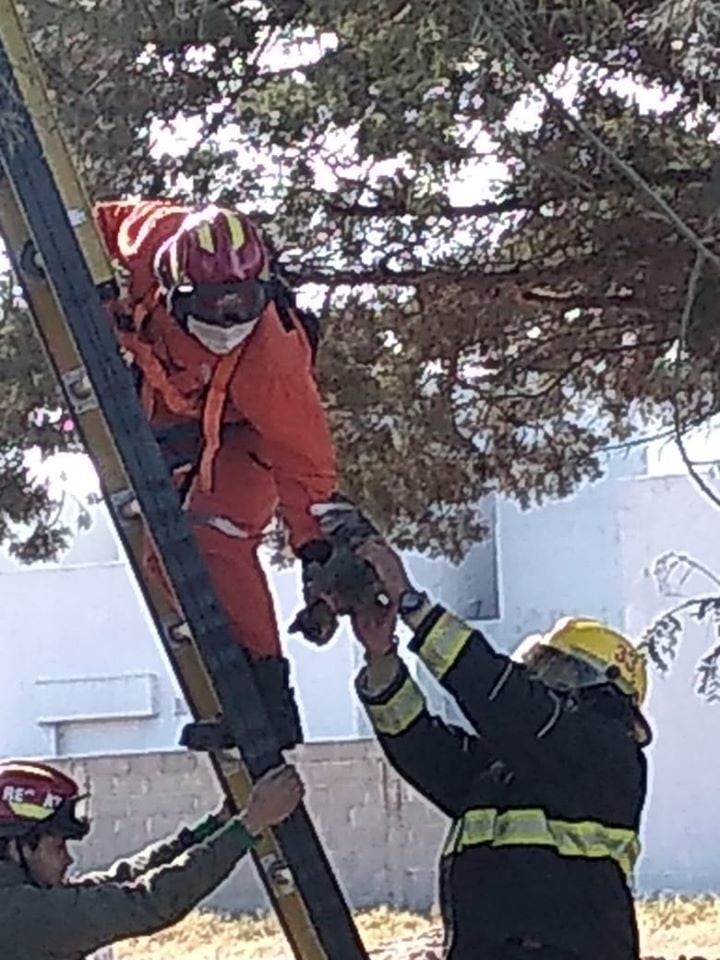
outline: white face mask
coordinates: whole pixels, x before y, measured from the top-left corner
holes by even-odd
[[[188,332],[198,340],[210,351],[215,354],[224,355],[229,353],[247,339],[257,325],[259,319],[243,324],[238,324],[225,328],[190,317],[187,326]]]

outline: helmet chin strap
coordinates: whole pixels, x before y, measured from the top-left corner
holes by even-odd
[[[16,846],[19,864],[25,875],[29,883],[34,886],[42,889],[45,885],[39,883],[34,876],[27,860],[24,848],[24,844],[29,838],[26,836],[16,838]]]

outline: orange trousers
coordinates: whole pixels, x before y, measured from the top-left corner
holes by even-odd
[[[258,436],[251,429],[241,426],[231,426],[226,430],[214,463],[213,488],[208,491],[201,491],[196,481],[191,488],[185,506],[202,556],[220,602],[226,613],[234,639],[254,658],[281,656],[281,646],[272,596],[257,555],[263,533],[277,510],[278,497],[271,466],[262,461]],[[159,578],[176,608],[177,602],[154,552],[149,550],[146,561],[153,575]],[[184,473],[177,471],[177,484],[182,484]]]

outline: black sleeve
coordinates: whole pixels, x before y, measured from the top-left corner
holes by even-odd
[[[434,676],[454,698],[465,715],[481,736],[494,756],[519,773],[523,770],[542,771],[546,777],[566,771],[566,763],[573,763],[579,773],[587,764],[589,746],[577,724],[568,723],[563,699],[544,684],[533,679],[523,665],[495,651],[481,634],[437,605],[416,631],[410,646]]]
[[[423,694],[410,675],[405,664],[399,662],[398,670],[390,686],[374,697],[366,690],[365,671],[360,672],[356,686],[385,755],[400,775],[446,815],[456,818],[465,808],[472,779],[493,763],[479,737],[470,735],[461,729],[444,723],[440,718],[429,714]]]

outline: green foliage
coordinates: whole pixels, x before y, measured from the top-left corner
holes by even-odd
[[[0,379],[3,401],[0,405],[0,542],[5,542],[14,556],[21,561],[51,558],[64,543],[67,531],[55,525],[56,509],[45,486],[34,481],[24,461],[24,451],[36,445],[48,455],[72,447],[75,439],[65,417],[58,417],[58,391],[41,345],[34,334],[26,309],[9,274],[0,274]]]

